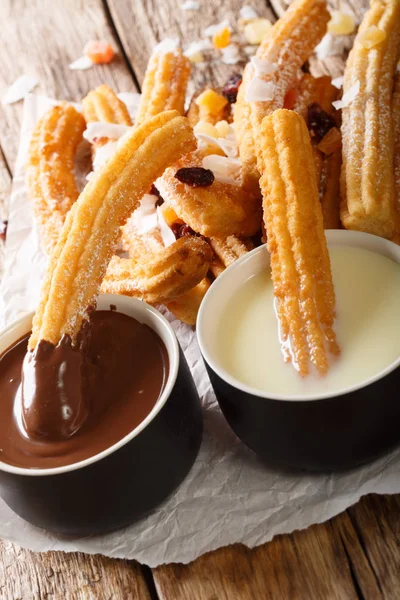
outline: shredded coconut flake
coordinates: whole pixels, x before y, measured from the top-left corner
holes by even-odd
[[[165,220],[162,212],[161,207],[158,206],[157,209],[158,223],[162,239],[165,247],[172,245],[176,240],[174,233],[172,231],[168,225]]]
[[[92,122],[87,124],[87,127],[83,134],[84,138],[92,144],[96,139],[101,138],[108,138],[112,140],[117,140],[121,138],[126,132],[130,130],[129,126],[118,124],[103,122]]]
[[[85,70],[90,69],[93,65],[94,64],[92,60],[86,55],[80,57],[69,65],[70,70]]]
[[[196,11],[200,9],[200,3],[196,1],[192,0],[187,0],[181,4],[181,9],[184,10],[196,10]]]
[[[213,173],[216,181],[223,183],[239,186],[241,185],[240,177],[241,169],[241,162],[239,159],[228,157],[224,157],[217,155],[210,155],[203,158],[202,165],[204,169],[210,169]]]
[[[126,92],[122,92],[117,94],[119,99],[124,102],[132,119],[134,120],[137,114],[141,98],[141,94],[137,93]]]
[[[274,96],[274,89],[275,87],[273,82],[266,82],[262,79],[256,76],[250,81],[247,89],[246,96],[246,102],[265,101],[269,101],[273,100]]]
[[[238,148],[237,143],[235,139],[219,138],[215,138],[206,134],[202,133],[196,133],[195,136],[197,140],[206,144],[207,145],[211,145],[218,146],[225,153],[227,157],[234,157],[238,156]]]
[[[7,91],[2,100],[3,104],[11,104],[23,99],[31,92],[38,83],[38,81],[35,77],[27,75],[22,75],[9,87]]]
[[[360,90],[360,82],[358,81],[350,87],[344,94],[341,100],[331,102],[335,109],[342,109],[348,107],[354,100],[358,94]]]
[[[253,65],[256,76],[260,76],[267,75],[271,74],[276,71],[277,65],[276,63],[273,63],[267,60],[261,59],[254,55],[251,59],[252,66]]]
[[[324,60],[331,56],[341,56],[347,50],[351,49],[353,42],[352,36],[334,36],[328,32],[322,39],[320,43],[316,46],[315,51],[316,55],[319,60]]]
[[[231,44],[226,47],[222,49],[222,62],[225,64],[237,64],[240,60],[240,53],[239,48],[237,44]]]
[[[245,46],[243,50],[247,56],[252,56],[256,53],[257,49],[257,47],[256,46],[252,46],[248,45],[250,46]]]
[[[344,77],[342,76],[336,78],[331,81],[332,85],[338,89],[341,89],[343,85]]]
[[[156,45],[154,49],[154,53],[162,53],[175,52],[179,46],[179,38],[166,38],[160,42]]]
[[[204,31],[204,36],[207,37],[211,37],[223,29],[227,28],[230,32],[231,30],[230,24],[228,20],[225,20],[217,24],[207,27]]]
[[[115,152],[117,148],[117,142],[108,142],[96,150],[93,162],[93,171],[98,171],[107,161]]]
[[[259,15],[258,14],[250,5],[244,5],[240,10],[240,16],[243,20],[248,21],[255,19],[257,19]]]
[[[139,234],[144,234],[158,227],[158,218],[156,208],[156,204],[158,199],[157,196],[150,194],[145,194],[140,201],[140,206],[134,211],[132,219]]]

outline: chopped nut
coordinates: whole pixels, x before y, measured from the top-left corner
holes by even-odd
[[[217,32],[213,35],[212,40],[213,44],[216,49],[222,49],[226,47],[230,44],[230,37],[231,37],[229,28],[225,27]]]
[[[248,43],[252,45],[256,45],[260,44],[265,35],[270,29],[272,27],[272,23],[267,19],[261,19],[255,19],[246,24],[244,28],[244,35]]]
[[[337,127],[331,128],[318,145],[318,149],[325,154],[328,155],[340,148],[341,144],[341,133]]]
[[[200,107],[204,107],[210,114],[216,115],[228,104],[228,100],[223,96],[211,89],[208,89],[203,92],[196,98],[195,103]]]
[[[358,40],[359,44],[366,49],[370,49],[378,45],[383,42],[386,38],[386,32],[373,25],[358,35]]]
[[[347,35],[352,34],[355,30],[355,20],[353,15],[347,13],[343,13],[339,11],[333,11],[331,15],[331,19],[328,24],[328,32],[335,35]]]

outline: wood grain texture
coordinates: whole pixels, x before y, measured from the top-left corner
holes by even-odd
[[[184,43],[185,47],[190,43],[204,38],[204,29],[210,25],[216,24],[227,19],[235,26],[239,16],[239,10],[246,2],[239,0],[201,2],[201,11],[185,11],[181,9],[182,0],[145,0],[141,1],[123,0],[107,0],[110,12],[127,55],[132,65],[139,82],[143,80],[149,56],[156,43],[168,37],[173,38],[177,37]],[[225,65],[218,59],[210,63],[202,63],[193,65],[189,92],[201,88],[205,85],[221,85],[231,74],[241,70],[241,65]],[[274,16],[272,11],[264,0],[253,0],[249,3],[261,16],[274,20]],[[218,56],[217,51],[213,55]]]
[[[72,553],[68,554],[61,552],[35,553],[24,550],[10,543],[0,541],[0,600],[115,600],[119,599],[128,600],[150,600],[150,595],[139,565],[132,561],[110,559],[97,555],[92,556],[79,553]]]
[[[91,89],[105,82],[119,91],[132,91],[136,90],[131,73],[120,53],[110,65],[99,65],[85,71],[73,71],[67,66],[81,55],[84,45],[89,39],[104,38],[112,42],[117,49],[117,43],[100,0],[0,0],[0,42],[2,62],[0,72],[0,99],[4,94],[7,88],[19,75],[26,74],[36,76],[40,83],[35,89],[35,93],[66,100],[79,100]],[[14,166],[19,139],[19,133],[22,114],[22,101],[10,106],[0,105],[0,116],[1,122],[0,143],[10,168]]]
[[[204,555],[189,565],[164,565],[152,571],[157,591],[162,600],[229,600],[234,597],[243,600],[261,599],[266,600],[323,600],[350,600],[354,598],[395,600],[400,597],[400,496],[380,496],[372,495],[364,498],[355,506],[327,522],[290,535],[278,536],[269,543],[250,550],[239,544]]]

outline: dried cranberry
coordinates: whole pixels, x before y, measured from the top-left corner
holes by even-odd
[[[185,224],[176,223],[172,224],[171,229],[175,235],[176,239],[179,239],[186,236],[198,236],[198,235],[190,226],[186,224]]]
[[[5,241],[7,232],[8,222],[7,220],[3,220],[0,224],[0,240]]]
[[[317,103],[313,103],[308,106],[308,127],[311,132],[319,139],[321,139],[327,134],[329,130],[336,126],[336,123],[332,116],[322,109],[322,107]]]
[[[238,74],[234,74],[228,79],[222,89],[222,93],[228,100],[232,104],[236,102],[237,98],[238,90],[242,82],[242,75]]]
[[[203,187],[210,186],[214,181],[214,175],[211,170],[200,167],[189,167],[187,168],[181,168],[175,173],[175,177],[182,183],[189,185],[193,187]]]

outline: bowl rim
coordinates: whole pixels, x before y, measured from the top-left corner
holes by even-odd
[[[360,382],[336,391],[328,391],[324,393],[295,394],[291,395],[266,392],[246,384],[233,377],[213,356],[213,353],[209,349],[208,337],[205,325],[208,307],[214,303],[216,297],[228,297],[224,292],[224,287],[234,273],[238,273],[248,263],[253,262],[260,253],[268,252],[266,243],[251,251],[233,263],[220,275],[207,292],[200,307],[196,325],[198,341],[203,358],[209,367],[224,381],[232,387],[247,394],[267,400],[290,402],[311,402],[344,396],[364,388],[384,378],[400,366],[400,355],[391,363],[376,374]],[[362,232],[345,230],[325,230],[328,246],[345,246],[360,247],[385,256],[389,253],[394,254],[400,267],[400,246],[391,241],[372,234]],[[259,272],[254,270],[253,275]]]
[[[124,313],[123,306],[130,305],[132,309],[130,316],[135,312],[134,318],[142,322],[140,317],[146,314],[151,316],[149,325],[162,340],[166,348],[169,361],[169,371],[167,381],[162,392],[151,411],[142,422],[129,433],[110,447],[81,461],[58,467],[44,468],[24,468],[0,461],[0,470],[11,474],[29,476],[45,476],[60,475],[87,467],[109,456],[130,442],[148,427],[168,401],[174,388],[177,379],[180,361],[178,341],[171,325],[165,317],[157,309],[142,301],[132,297],[110,294],[100,294],[97,300],[104,304],[117,306],[116,312]],[[34,312],[32,311],[20,317],[0,332],[0,339],[12,332],[13,329],[17,329],[22,323],[26,322],[26,334],[31,329],[31,322]],[[164,332],[164,336],[160,335],[153,325],[157,323]],[[22,336],[18,335],[8,348]]]

